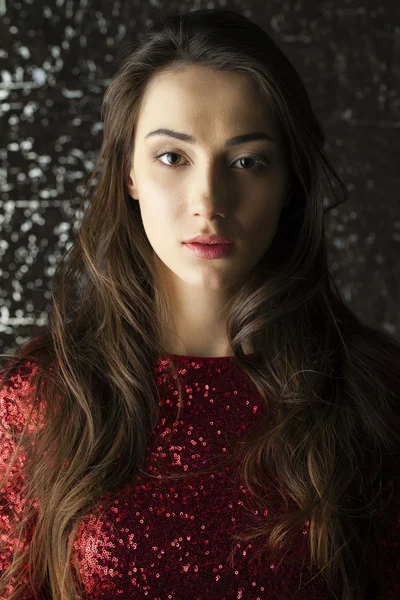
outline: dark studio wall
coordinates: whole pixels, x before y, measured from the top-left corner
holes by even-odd
[[[332,0],[319,2],[300,0],[193,2],[82,0],[0,0],[0,352],[10,352],[13,347],[39,334],[48,321],[51,309],[49,284],[57,264],[68,248],[78,217],[78,201],[101,144],[102,134],[100,107],[103,94],[115,72],[115,62],[121,45],[160,16],[186,9],[227,8],[239,11],[266,29],[290,59],[302,77],[326,135],[326,149],[350,191],[348,201],[328,213],[327,218],[330,270],[351,309],[367,323],[400,339],[399,293],[400,289],[400,210],[398,197],[400,145],[400,13],[396,2],[386,0],[382,3],[357,0]]]

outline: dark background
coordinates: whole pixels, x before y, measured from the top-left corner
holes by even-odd
[[[351,309],[367,323],[400,339],[399,291],[400,212],[398,194],[400,160],[400,10],[392,0],[381,3],[339,0],[318,2],[302,0],[191,2],[84,0],[0,0],[0,352],[10,352],[15,346],[39,334],[47,323],[51,309],[50,282],[56,266],[71,243],[71,232],[79,225],[78,202],[101,145],[103,124],[100,119],[100,106],[103,94],[115,72],[120,47],[154,21],[167,14],[202,8],[224,8],[237,10],[267,30],[293,63],[305,83],[317,115],[326,133],[326,150],[349,189],[349,200],[326,215],[330,269],[334,279]]]

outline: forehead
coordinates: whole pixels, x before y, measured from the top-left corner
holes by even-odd
[[[158,73],[148,86],[142,102],[136,126],[137,133],[142,139],[153,126],[165,126],[186,131],[191,127],[197,128],[200,136],[202,130],[209,133],[211,130],[217,134],[220,130],[226,138],[228,130],[233,135],[263,127],[269,129],[269,133],[277,135],[277,123],[272,111],[253,80],[243,73],[220,71],[206,67],[195,65],[173,72]]]

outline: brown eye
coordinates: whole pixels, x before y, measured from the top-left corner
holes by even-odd
[[[164,156],[169,155],[167,156],[177,157],[181,156],[180,154],[172,152],[166,152],[157,156],[156,159],[159,159]],[[174,164],[170,165],[166,164],[161,161],[159,162],[165,166],[179,166]]]
[[[255,172],[267,166],[268,162],[267,158],[263,156],[258,155],[254,156],[250,155],[248,156],[242,157],[233,162],[249,160],[257,164],[252,168],[239,169],[242,170],[247,170]],[[166,156],[181,157],[182,155],[178,153],[174,152],[164,152],[154,157],[154,161],[158,161],[162,166],[169,168],[174,168],[182,165],[176,164],[167,164],[160,160],[160,158]]]

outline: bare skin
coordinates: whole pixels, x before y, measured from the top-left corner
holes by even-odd
[[[232,356],[233,352],[227,340],[224,306],[268,249],[275,235],[281,210],[288,202],[289,173],[275,116],[266,105],[254,82],[243,74],[216,71],[196,64],[174,73],[158,74],[151,83],[141,108],[134,136],[134,146],[128,189],[133,201],[139,201],[143,225],[160,271],[160,279],[157,283],[167,295],[170,312],[163,336],[165,349],[170,353],[193,356],[215,357]],[[188,251],[181,241],[200,233],[215,233],[223,235],[235,242],[234,251],[228,256],[212,260],[198,257]],[[249,141],[240,145],[225,147],[227,139],[253,132],[264,132],[274,140]],[[191,143],[163,135],[145,136],[158,128],[167,128],[193,136],[197,142]],[[244,349],[246,355],[254,350],[249,343]],[[163,151],[168,153],[156,160]],[[265,166],[256,162],[265,160]]]

